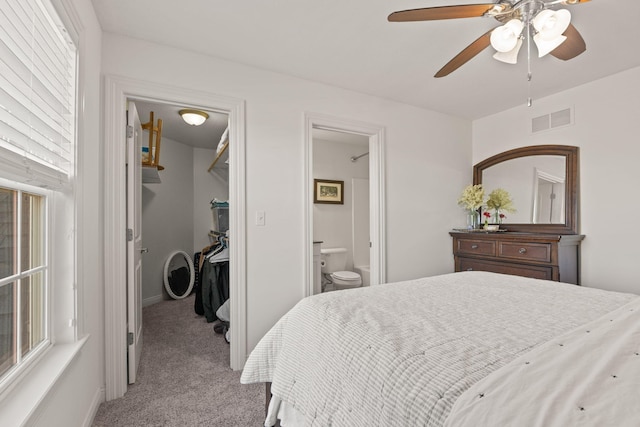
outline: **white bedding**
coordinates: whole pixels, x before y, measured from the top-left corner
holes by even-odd
[[[565,427],[569,426],[592,427],[635,427],[640,426],[640,297],[610,313],[571,332],[554,339],[523,355],[475,384],[457,400],[445,425],[449,427],[514,426]]]
[[[494,371],[540,345],[618,308],[636,297],[632,295],[615,293],[532,279],[481,272],[465,272],[385,285],[322,294],[302,300],[269,331],[250,355],[241,379],[243,383],[272,382],[272,393],[305,417],[305,426],[443,426],[454,402],[471,386]]]

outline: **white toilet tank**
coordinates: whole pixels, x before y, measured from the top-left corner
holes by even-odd
[[[321,248],[321,269],[322,273],[332,273],[337,271],[341,271],[345,270],[346,264],[346,258],[347,252],[346,248]]]

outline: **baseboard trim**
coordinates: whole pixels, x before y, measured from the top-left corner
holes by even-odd
[[[94,419],[100,406],[106,399],[106,393],[104,387],[99,387],[96,391],[93,398],[84,421],[82,424],[83,427],[91,427]]]
[[[144,307],[152,305],[163,301],[163,294],[155,296],[149,298],[143,299],[142,303],[142,307]]]

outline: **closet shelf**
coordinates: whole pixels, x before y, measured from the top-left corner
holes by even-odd
[[[146,166],[142,165],[142,183],[161,183],[160,177],[158,171],[161,170],[160,167],[150,166]]]
[[[218,161],[224,154],[228,147],[229,143],[228,139],[224,144],[222,148],[208,169],[207,172],[210,172],[216,164]]]

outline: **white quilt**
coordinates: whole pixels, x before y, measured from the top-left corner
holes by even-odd
[[[265,336],[250,355],[241,379],[243,383],[272,382],[272,393],[304,416],[306,426],[387,426],[442,426],[454,403],[463,392],[484,377],[534,348],[626,304],[636,296],[525,278],[481,272],[465,272],[371,287],[327,293],[304,299],[282,318]]]
[[[584,427],[640,427],[640,297],[617,310],[546,343],[520,357],[476,383],[458,399],[445,425],[449,427],[504,426],[551,427],[579,426]]]

